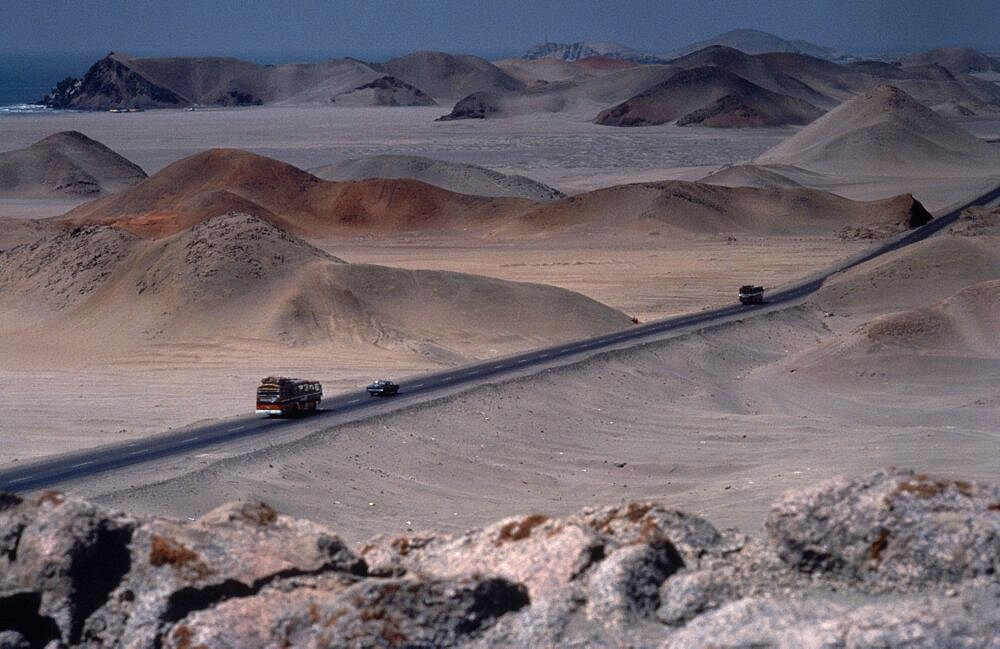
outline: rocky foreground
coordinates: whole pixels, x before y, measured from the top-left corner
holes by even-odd
[[[1000,487],[892,470],[855,480],[834,480],[784,496],[772,505],[760,539],[720,530],[704,520],[653,502],[587,509],[561,520],[535,515],[512,518],[456,536],[428,533],[378,537],[352,550],[326,527],[280,515],[264,504],[227,504],[192,522],[134,517],[50,492],[30,499],[0,494],[0,647],[72,646],[193,647],[851,647],[1000,647]]]

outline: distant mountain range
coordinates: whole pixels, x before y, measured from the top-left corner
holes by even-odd
[[[522,58],[530,60],[543,59],[554,59],[566,61],[575,61],[588,58],[599,57],[631,61],[642,64],[653,64],[666,62],[662,58],[641,52],[620,44],[611,42],[590,42],[560,43],[546,42],[535,45],[526,52]]]
[[[588,42],[562,43],[546,42],[533,46],[522,58],[531,60],[547,58],[572,61],[593,57],[600,57],[627,60],[645,64],[663,63],[714,45],[722,45],[750,54],[758,54],[776,52],[791,52],[829,60],[844,60],[852,57],[841,51],[817,45],[803,40],[788,40],[766,32],[752,29],[736,29],[661,55],[655,55],[639,51],[624,45],[612,42]]]
[[[733,48],[749,54],[759,54],[775,52],[792,52],[829,60],[841,60],[850,57],[845,52],[821,46],[802,40],[788,40],[767,32],[751,29],[736,29],[689,45],[664,55],[668,59],[678,58],[713,45],[720,45]]]
[[[264,65],[232,58],[214,57],[173,57],[139,58],[113,52],[94,64],[83,77],[63,79],[40,102],[54,108],[97,110],[121,108],[169,108],[274,104],[314,104],[415,106],[434,105],[434,99],[454,100],[478,91],[513,91],[522,89],[524,84],[485,60],[477,57],[436,52],[417,52],[382,63],[367,63],[353,59],[336,59],[315,63]]]

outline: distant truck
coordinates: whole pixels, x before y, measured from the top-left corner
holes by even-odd
[[[264,378],[257,389],[256,398],[256,413],[274,416],[281,416],[292,415],[316,410],[321,401],[323,394],[321,385],[319,381],[282,377],[270,376]]]
[[[388,379],[377,379],[368,385],[366,389],[369,395],[373,397],[382,396],[391,396],[398,393],[399,385]]]
[[[746,305],[756,305],[763,304],[764,300],[764,290],[762,286],[746,285],[742,285],[739,290],[738,297],[741,304]]]

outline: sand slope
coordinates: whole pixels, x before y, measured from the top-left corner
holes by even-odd
[[[903,90],[925,105],[934,108],[956,102],[983,112],[1000,111],[1000,89],[996,85],[961,72],[933,64],[916,65],[906,68],[881,62],[871,61],[842,64],[800,53],[788,52],[774,52],[752,55],[729,47],[713,46],[674,60],[670,64],[688,69],[707,66],[722,68],[769,90],[798,98],[825,109],[829,109],[856,95],[866,93],[883,84],[891,84]]]
[[[989,208],[985,207],[974,207],[964,211],[959,218],[949,229],[950,234],[969,237],[992,236],[1000,236],[1000,207]]]
[[[504,209],[514,209],[529,203],[518,199],[476,197],[454,193],[410,179],[360,181],[339,183],[324,181],[291,165],[244,151],[223,149],[213,149],[171,164],[132,190],[87,204],[68,212],[60,221],[68,225],[97,224],[115,225],[149,238],[172,234],[208,218],[230,211],[250,212],[293,232],[312,235],[347,229],[362,229],[369,232],[381,232],[475,226]]]
[[[515,91],[524,88],[524,83],[510,75],[486,60],[470,55],[454,55],[441,52],[433,52],[424,51],[410,54],[371,66],[415,86],[435,98],[458,98],[475,92],[492,91]]]
[[[940,48],[904,57],[900,62],[905,66],[914,66],[936,64],[955,72],[964,73],[1000,72],[1000,61],[972,48],[956,47]]]
[[[879,86],[872,91],[848,101],[757,158],[756,162],[762,164],[787,164],[830,173],[861,173],[873,175],[899,175],[911,173],[938,173],[945,169],[953,173],[970,172],[981,173],[984,167],[1000,166],[1000,157],[988,144],[949,122],[915,100],[900,89],[890,86]]]
[[[839,103],[789,72],[820,69],[835,71],[841,71],[842,67],[822,59],[818,59],[799,54],[790,54],[783,57],[771,58],[749,54],[734,48],[718,45],[705,48],[671,61],[670,64],[686,69],[692,69],[713,66],[734,74],[761,87],[776,93],[798,98],[814,105],[828,108]],[[792,66],[786,71],[786,62],[798,62],[799,67]]]
[[[622,185],[543,203],[521,198],[475,196],[453,192],[408,178],[329,182],[287,164],[241,150],[213,149],[176,162],[130,190],[75,208],[57,220],[66,227],[94,224],[114,225],[146,238],[168,236],[221,213],[236,211],[249,212],[294,233],[313,237],[339,234],[378,236],[404,232],[435,233],[462,232],[464,236],[560,236],[569,229],[647,233],[665,228],[677,234],[713,235],[736,232],[779,235],[800,233],[835,234],[863,228],[886,234],[923,223],[930,216],[910,195],[872,202],[854,202],[822,191],[794,188],[733,188],[678,181]]]
[[[432,98],[421,90],[392,76],[382,76],[348,91],[333,95],[329,100],[339,106],[431,106],[437,104]]]
[[[869,354],[903,350],[913,352],[958,354],[976,357],[1000,357],[1000,279],[977,283],[965,288],[943,300],[927,306],[882,316],[864,325],[852,335],[844,346],[851,353]]]
[[[847,312],[861,314],[881,313],[923,306],[942,299],[969,285],[1000,277],[1000,257],[995,240],[952,236],[938,236],[884,255],[830,278],[811,300],[826,311],[836,313]]]
[[[570,291],[547,286],[517,283],[451,272],[398,270],[379,266],[348,264],[251,215],[233,213],[219,216],[160,240],[145,241],[117,228],[96,225],[65,232],[37,244],[0,253],[0,290],[5,336],[51,337],[55,345],[115,356],[170,341],[210,342],[237,339],[364,349],[372,345],[449,362],[495,350],[521,349],[618,329],[631,324],[626,315]]]
[[[770,91],[716,66],[707,66],[685,70],[629,99],[600,113],[595,121],[600,124],[612,126],[637,126],[661,124],[676,121],[678,126],[695,125],[722,127],[750,127],[808,123],[821,115],[822,111],[805,101]]]
[[[668,79],[680,70],[676,67],[665,65],[646,65],[618,70],[579,82],[565,81],[533,86],[523,91],[508,93],[488,92],[474,93],[458,101],[449,114],[442,118],[446,120],[478,118],[505,117],[541,112],[559,113],[566,112],[587,116],[611,104],[618,103]]]
[[[829,234],[857,227],[884,228],[888,231],[896,231],[924,223],[931,217],[912,196],[904,195],[880,201],[856,202],[825,192],[801,188],[734,188],[679,181],[666,181],[618,186],[574,196],[537,207],[505,223],[503,232],[553,232],[568,228],[617,234],[666,231],[672,234],[715,235],[729,233],[753,233],[758,235]]]
[[[755,165],[728,165],[702,178],[698,182],[707,184],[731,187],[754,187],[758,188],[781,187],[790,188],[801,187],[801,184],[783,175],[777,170]]]
[[[0,197],[34,198],[91,196],[115,192],[136,185],[146,177],[145,172],[139,167],[102,144],[77,131],[66,131],[53,134],[23,149],[0,153]]]
[[[567,60],[555,58],[539,58],[535,59],[513,58],[494,61],[495,65],[507,73],[523,82],[528,87],[545,85],[550,83],[571,81],[578,82],[613,72],[637,67],[639,64],[628,60],[598,56],[594,56],[579,59]]]
[[[534,200],[550,200],[564,196],[561,192],[524,176],[504,174],[479,166],[449,162],[420,156],[392,155],[379,155],[345,161],[312,169],[311,173],[322,179],[340,181],[379,178],[410,178],[454,192],[482,196],[502,196],[528,198]]]

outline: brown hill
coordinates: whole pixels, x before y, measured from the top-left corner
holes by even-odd
[[[97,195],[115,192],[136,185],[147,176],[142,169],[102,144],[76,131],[66,131],[53,134],[23,149],[0,153],[0,196],[21,198],[72,197]]]
[[[376,266],[348,264],[251,215],[233,213],[212,218],[164,239],[145,241],[117,228],[93,226],[63,232],[41,243],[0,253],[0,326],[36,335],[51,335],[61,343],[116,354],[166,341],[207,341],[236,338],[300,345],[375,346],[428,355],[446,362],[481,354],[487,349],[521,349],[627,327],[630,321],[624,314],[567,290],[449,272],[400,270]]]
[[[131,190],[84,205],[67,213],[59,220],[68,225],[100,224],[113,225],[145,237],[158,237],[173,234],[204,220],[234,210],[255,214],[281,227],[297,233],[316,235],[338,230],[359,229],[385,232],[431,228],[472,227],[484,224],[501,211],[529,205],[528,201],[511,198],[487,198],[454,193],[410,179],[379,179],[355,182],[327,182],[288,164],[241,150],[212,149],[173,163]]]
[[[862,173],[876,175],[936,174],[941,172],[978,173],[1000,166],[1000,157],[988,144],[949,122],[894,86],[879,86],[870,92],[848,101],[757,158],[756,162],[762,164],[788,164],[828,173]]]
[[[551,232],[569,228],[586,231],[625,233],[667,230],[675,234],[715,235],[729,233],[752,233],[763,235],[837,233],[853,228],[878,228],[888,233],[923,224],[931,217],[909,194],[873,202],[856,202],[825,192],[802,188],[734,188],[679,181],[667,181],[616,186],[570,197],[538,206],[506,222],[501,232]]]
[[[676,121],[678,126],[697,125],[733,128],[808,123],[821,115],[822,111],[805,101],[768,90],[714,65],[685,70],[631,98],[600,113],[595,121],[600,124],[612,126],[637,126],[661,124]]]
[[[293,233],[314,236],[334,234],[462,231],[466,237],[484,234],[557,234],[569,229],[644,231],[663,228],[697,235],[752,231],[757,234],[828,233],[860,228],[878,228],[884,233],[922,223],[930,216],[910,195],[861,204],[817,190],[732,188],[684,182],[664,182],[619,186],[543,203],[519,198],[492,198],[455,193],[411,179],[378,179],[350,182],[325,181],[285,163],[242,151],[215,149],[175,162],[133,189],[78,207],[58,219],[62,225],[73,227],[95,224],[113,225],[143,237],[156,238],[174,234],[226,211],[247,211]]]

